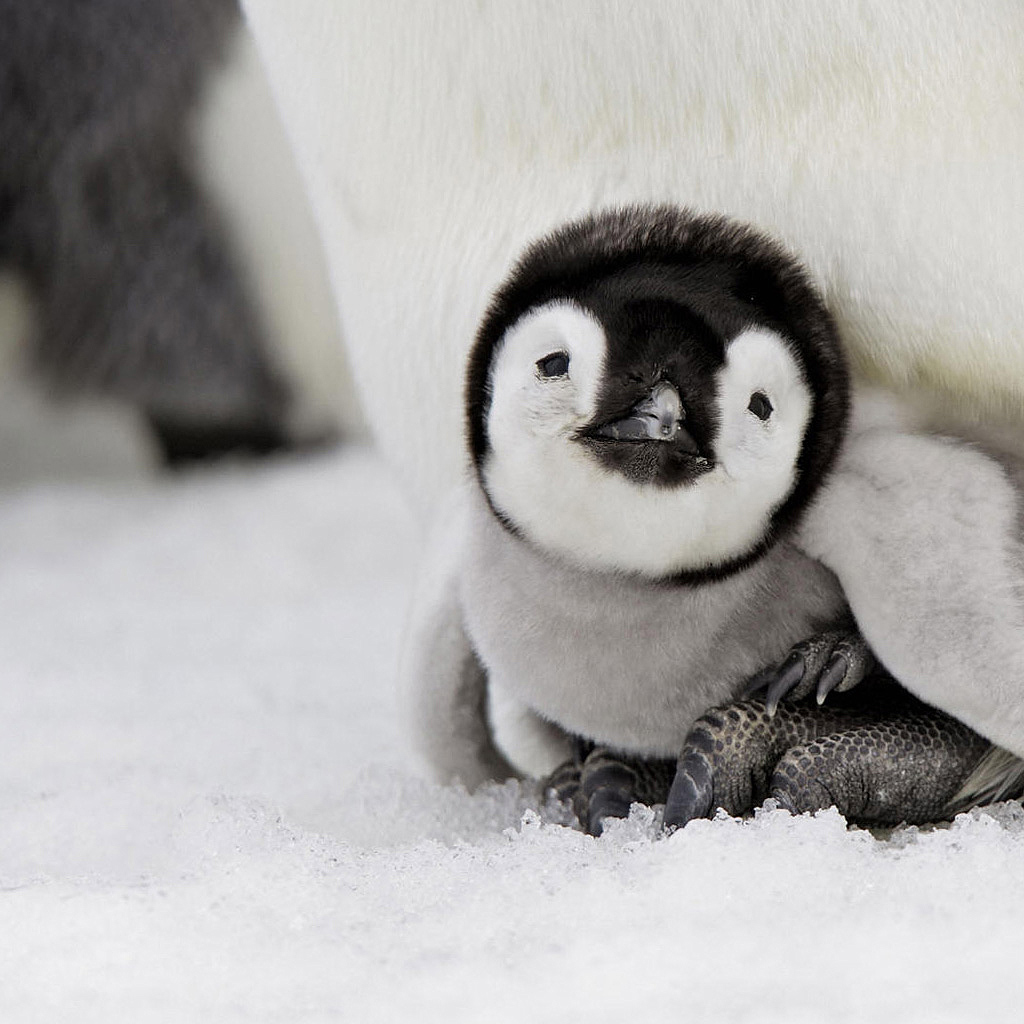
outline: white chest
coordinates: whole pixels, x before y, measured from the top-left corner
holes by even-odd
[[[607,574],[582,572],[554,562],[503,530],[481,503],[471,516],[460,593],[467,632],[492,681],[568,731],[630,750],[671,755],[677,752],[693,720],[711,706],[731,698],[755,671],[781,658],[792,644],[827,624],[838,614],[843,602],[832,575],[791,548],[780,546],[753,567],[723,581],[693,588],[648,584]]]

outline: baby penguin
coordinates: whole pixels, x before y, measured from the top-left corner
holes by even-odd
[[[727,219],[666,207],[635,207],[592,216],[557,231],[528,249],[492,302],[470,355],[465,413],[473,473],[445,514],[414,609],[404,667],[422,745],[441,775],[470,785],[514,771],[542,778],[572,759],[574,737],[599,746],[601,763],[653,765],[692,753],[692,730],[708,709],[736,700],[756,674],[780,662],[797,644],[836,629],[860,642],[850,624],[851,607],[872,648],[885,663],[886,650],[909,662],[933,639],[916,618],[909,628],[890,625],[880,639],[865,632],[859,605],[871,606],[871,625],[905,589],[920,591],[921,574],[891,563],[909,525],[878,527],[877,474],[821,501],[846,457],[851,388],[832,318],[797,261],[761,233]],[[827,690],[859,682],[868,661],[828,648],[804,674]],[[913,671],[911,682],[959,694],[966,685],[956,655],[935,680]],[[883,460],[883,469],[901,480],[914,451]],[[703,812],[709,786],[697,786],[681,817]],[[918,594],[916,613],[930,615],[934,593]],[[864,545],[883,564],[860,572]],[[992,463],[976,452],[984,466],[967,465],[981,484]],[[796,681],[788,668],[773,691],[778,697]],[[984,750],[968,754],[967,775]],[[595,776],[577,756],[585,781]],[[602,795],[590,816],[599,823]]]

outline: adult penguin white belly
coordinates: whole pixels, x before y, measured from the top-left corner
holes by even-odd
[[[853,2],[646,3],[379,4],[369,0],[310,0],[299,6],[268,0],[244,1],[305,174],[325,245],[346,339],[372,431],[427,511],[462,469],[461,395],[464,361],[486,302],[525,243],[578,214],[617,203],[656,200],[729,213],[769,230],[801,254],[820,282],[858,374],[939,394],[942,415],[1024,417],[1024,326],[1019,250],[1024,227],[1024,82],[1018,73],[1024,35],[1024,7],[988,0],[964,8],[921,0]]]

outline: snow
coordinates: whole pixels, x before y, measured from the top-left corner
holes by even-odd
[[[509,783],[474,795],[433,784],[404,745],[394,664],[420,540],[397,483],[371,452],[349,449],[257,466],[226,466],[166,479],[144,474],[14,484],[0,491],[0,1018],[9,1022],[212,1021],[494,1022],[639,1021],[1011,1021],[1024,1005],[1024,812],[1012,805],[963,816],[947,828],[899,830],[887,838],[849,829],[834,811],[800,819],[769,809],[746,821],[719,818],[659,839],[656,815],[640,808],[600,839],[585,837],[539,813],[528,790]]]

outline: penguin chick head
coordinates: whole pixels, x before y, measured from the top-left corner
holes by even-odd
[[[475,468],[488,502],[504,525],[536,545],[580,567],[683,580],[723,576],[753,561],[795,522],[833,461],[842,437],[849,402],[847,377],[831,318],[796,261],[764,236],[733,221],[666,207],[639,207],[602,214],[568,225],[530,248],[499,291],[480,329],[470,361],[467,388],[468,429]]]

